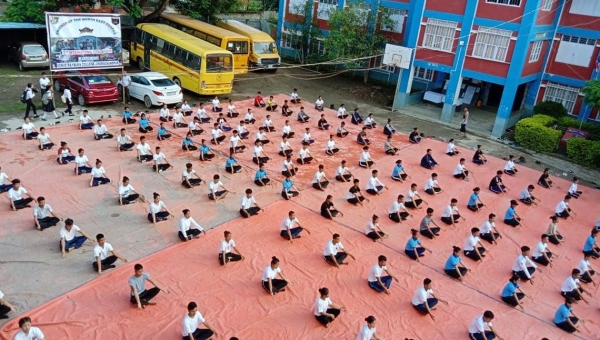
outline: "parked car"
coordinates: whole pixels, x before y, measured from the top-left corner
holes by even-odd
[[[161,106],[164,104],[177,104],[183,101],[183,93],[180,87],[165,75],[157,72],[142,72],[144,73],[131,74],[130,77],[132,82],[129,89],[130,97],[143,101],[146,107]],[[120,95],[122,92],[121,78],[117,83]]]
[[[72,100],[82,106],[90,104],[105,102],[115,102],[119,101],[119,95],[117,87],[103,72],[95,70],[84,71],[69,71],[57,72],[53,74],[54,82],[54,90],[57,92],[62,92],[67,84],[71,87]]]
[[[31,68],[38,67],[45,68],[49,67],[50,63],[47,52],[43,46],[35,42],[16,42],[9,45],[8,57],[9,61],[12,61],[18,64],[20,71],[24,71],[27,68]]]

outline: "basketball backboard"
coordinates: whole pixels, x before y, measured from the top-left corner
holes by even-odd
[[[390,44],[386,44],[385,50],[382,63],[384,65],[393,65],[400,68],[405,69],[409,69],[412,56],[412,49],[405,47],[397,45]]]

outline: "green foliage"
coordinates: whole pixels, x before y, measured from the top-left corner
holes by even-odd
[[[175,6],[181,13],[194,18],[205,18],[207,21],[214,22],[217,15],[222,14],[230,13],[235,9],[238,4],[238,0],[172,0]]]
[[[556,122],[555,118],[543,115],[534,115],[533,117],[522,119],[516,124],[515,135],[515,139],[522,147],[539,152],[550,152],[554,151],[558,144],[562,135],[562,132],[548,127]]]
[[[567,153],[568,157],[576,163],[593,168],[598,168],[600,165],[600,141],[593,141],[581,138],[570,138],[567,142]]]
[[[563,117],[557,120],[556,124],[559,126],[568,128],[571,127],[579,129],[580,123],[581,125],[581,130],[585,131],[589,133],[595,137],[593,138],[600,138],[600,125],[591,123],[586,123],[581,124],[579,120],[566,116],[568,117]]]
[[[8,4],[4,12],[4,16],[3,21],[14,22],[22,22],[45,23],[45,11],[53,11],[57,9],[57,3],[52,0],[11,0]]]
[[[290,33],[288,38],[292,49],[295,49],[300,54],[298,55],[300,63],[318,63],[326,60],[326,56],[321,53],[315,48],[310,47],[317,47],[314,43],[318,41],[323,36],[321,31],[318,26],[317,16],[313,14],[314,3],[311,1],[306,1],[303,5],[295,4],[289,9],[290,13],[295,14],[288,29]],[[313,42],[312,46],[311,45],[311,41]]]
[[[111,6],[120,8],[124,10],[133,18],[137,20],[142,19],[143,15],[143,8],[145,1],[141,3],[139,1],[131,0],[107,0],[106,3]],[[161,2],[166,2],[168,4],[170,0],[161,0]]]
[[[591,80],[586,83],[586,86],[582,90],[586,102],[596,108],[600,108],[600,80]]]
[[[551,116],[557,118],[559,118],[567,116],[568,112],[564,106],[560,103],[552,101],[542,101],[534,106],[533,111],[535,114],[539,114]]]

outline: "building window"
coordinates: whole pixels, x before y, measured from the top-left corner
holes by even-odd
[[[302,36],[300,35],[287,32],[282,32],[281,41],[281,47],[290,49],[299,50],[302,42]]]
[[[554,2],[554,0],[543,0],[541,7],[541,10],[544,11],[550,11]]]
[[[292,14],[303,16],[305,15],[306,7],[307,0],[289,0],[289,4],[288,11],[291,15]],[[311,3],[312,5],[312,0]]]
[[[569,64],[584,67],[589,67],[594,52],[596,41],[595,39],[584,38],[575,36],[563,35],[554,61]]]
[[[531,52],[529,59],[529,63],[537,62],[539,60],[543,44],[543,41],[535,41],[533,44]]]
[[[324,41],[321,39],[311,39],[310,42],[310,53],[326,54],[325,47],[325,41]]]
[[[583,15],[587,16],[600,17],[600,2],[596,1],[588,0],[572,0],[571,6],[569,12],[573,14]]]
[[[405,19],[406,11],[402,10],[394,9],[387,9],[389,16],[390,21],[389,26],[385,24],[381,26],[381,30],[391,32],[398,33],[402,33]]]
[[[414,67],[413,77],[417,79],[425,80],[431,82],[429,81],[433,81],[433,75],[434,71],[433,70],[420,67]]]
[[[318,10],[317,14],[317,18],[323,20],[328,20],[331,13],[331,12],[335,11],[338,5],[338,0],[319,0]]]
[[[574,107],[579,93],[579,89],[574,87],[566,86],[560,84],[547,82],[543,100],[547,100],[557,102],[562,104],[567,110],[569,114],[573,114]]]
[[[472,55],[474,57],[502,62],[506,61],[507,53],[512,35],[511,31],[492,28],[486,28],[480,27],[478,31]]]
[[[519,7],[521,3],[521,0],[486,0],[487,3],[492,3]]]
[[[453,22],[429,18],[427,22],[425,33],[423,40],[422,47],[449,52],[452,52],[455,38],[455,32],[458,24],[457,22]]]
[[[322,4],[334,5],[337,6],[338,4],[338,0],[319,0],[318,2]]]

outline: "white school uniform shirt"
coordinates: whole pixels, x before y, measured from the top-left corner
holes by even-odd
[[[153,160],[156,164],[160,164],[165,158],[165,157],[164,153],[160,152],[161,153],[157,153],[153,154]]]
[[[223,252],[228,253],[230,253],[236,245],[233,239],[231,239],[228,241],[227,242],[224,238],[220,243],[219,252],[221,255]]]
[[[368,125],[372,125],[375,121],[372,117],[367,117],[364,122],[365,127],[366,126]]]
[[[160,117],[166,118],[170,116],[170,110],[167,108],[161,108],[159,112],[160,113]]]
[[[211,131],[211,137],[212,135],[213,139],[215,139],[221,136],[222,132],[223,131],[219,128],[214,129],[214,127]]]
[[[121,145],[126,144],[133,141],[130,137],[131,136],[126,135],[122,136],[120,134],[117,138],[118,143]]]
[[[532,257],[536,258],[538,257],[542,257],[543,255],[547,250],[548,245],[540,241],[533,250]]]
[[[62,226],[60,230],[59,231],[59,235],[60,239],[64,238],[66,242],[67,241],[70,241],[75,238],[76,234],[76,233],[80,231],[80,229],[77,225],[73,225],[69,231],[67,230],[65,226]]]
[[[370,329],[368,325],[364,325],[361,329],[358,335],[357,340],[371,340],[373,336],[376,332],[376,327],[371,328]]]
[[[255,198],[253,196],[249,198],[246,196],[245,195],[242,199],[241,206],[242,209],[248,209],[253,206],[256,202]]]
[[[43,208],[38,205],[35,206],[33,210],[33,215],[38,219],[42,219],[48,217],[49,213],[53,212],[53,211],[52,207],[48,204],[45,204]]]
[[[189,180],[190,179],[192,179],[194,174],[196,173],[196,171],[192,169],[189,173],[186,168],[182,172],[182,177]]]
[[[365,163],[371,159],[370,153],[367,151],[363,151],[360,156],[360,158],[359,162]]]
[[[182,104],[181,106],[181,110],[185,112],[187,112],[192,111],[191,106],[188,104]]]
[[[95,125],[94,128],[94,134],[100,135],[103,134],[107,133],[107,127],[103,124],[101,125]]]
[[[151,148],[149,144],[147,143],[138,143],[137,146],[137,150],[139,151],[140,155],[146,155],[151,154]]]
[[[513,161],[509,160],[508,162],[507,160],[506,166],[505,164],[504,170],[511,171],[512,171],[515,166],[515,163]]]
[[[231,104],[229,105],[228,106],[228,112],[231,113],[236,109],[235,105]]]
[[[17,190],[16,190],[13,188],[11,188],[8,192],[8,197],[13,201],[19,200],[22,199],[23,195],[29,192],[22,186]]]
[[[263,147],[258,145],[255,145],[253,148],[253,157],[260,157],[260,156],[263,151]]]
[[[244,119],[248,121],[252,120],[253,118],[253,114],[251,112],[247,112],[245,115]]]
[[[299,97],[297,93],[296,92],[292,92],[290,95],[290,98],[294,100],[299,99]]]
[[[308,132],[306,132],[303,134],[302,141],[306,141],[306,142],[310,141],[311,137],[311,134]]]
[[[23,123],[22,126],[22,130],[27,134],[31,133],[35,127],[33,123],[31,122],[27,123]]]
[[[93,167],[91,171],[91,175],[95,178],[99,178],[104,177],[105,171],[104,167],[103,166],[99,167],[101,168]]]
[[[308,148],[305,149],[303,148],[299,150],[299,158],[303,159],[309,156],[310,156],[310,152]]]
[[[270,119],[265,119],[263,123],[263,127],[268,127],[272,125],[272,120]]]
[[[188,125],[189,129],[191,130],[195,130],[200,127],[200,124],[193,121],[190,121]]]
[[[345,107],[339,107],[337,113],[337,117],[341,117],[347,115]]]
[[[318,297],[315,303],[314,315],[317,316],[321,315],[321,313],[326,313],[332,303],[329,297],[328,297],[324,300],[319,297]]]
[[[259,130],[255,135],[255,140],[264,140],[268,139],[266,137],[266,133],[261,133]]]
[[[43,133],[45,134],[39,134],[37,137],[41,144],[46,144],[50,143],[50,135],[47,133]]]
[[[424,286],[421,286],[414,294],[412,298],[412,304],[415,306],[420,305],[425,303],[429,297],[433,294],[433,290],[431,289],[426,290]]]
[[[491,232],[493,227],[494,229],[495,227],[495,222],[491,222],[488,220],[486,220],[481,226],[479,229],[481,234],[486,234]]]
[[[86,155],[81,156],[77,155],[75,158],[74,162],[76,163],[77,167],[81,167],[86,166],[86,165],[89,160]]]
[[[289,141],[282,141],[280,142],[279,151],[283,151],[286,150],[290,148],[290,144]]]
[[[174,121],[177,123],[181,123],[181,122],[183,118],[183,113],[181,111],[177,111],[173,116]]]
[[[579,279],[575,279],[571,276],[569,276],[562,284],[561,288],[561,292],[569,292],[578,289],[578,285],[580,281]]]
[[[293,220],[288,217],[283,221],[283,222],[279,230],[286,231],[289,229],[287,228],[292,229],[296,223],[299,224],[299,222],[297,218],[294,218]]]
[[[369,221],[366,227],[365,231],[365,235],[367,235],[371,232],[375,232],[379,225],[374,223],[372,222],[374,221]]]
[[[333,255],[335,256],[340,250],[344,249],[343,243],[339,242],[337,244],[333,244],[333,240],[330,240],[326,245],[323,252],[323,255],[327,257]]]
[[[455,175],[457,175],[462,174],[465,168],[465,166],[464,165],[459,163],[455,168],[454,172],[452,173]]]
[[[182,337],[187,338],[189,337],[189,335],[194,333],[198,327],[200,323],[206,322],[204,318],[200,312],[196,311],[194,317],[190,317],[188,313],[185,314],[182,321]]]
[[[375,264],[371,269],[368,276],[368,281],[371,282],[377,282],[377,278],[380,278],[385,270],[387,270],[387,268],[386,266],[380,267],[379,264]]]
[[[434,185],[438,185],[438,181],[431,178],[429,178],[426,182],[425,186],[425,190],[432,189],[433,189]]]
[[[40,340],[45,339],[43,334],[41,330],[37,327],[36,327],[31,326],[28,334],[26,334],[21,330],[14,336],[13,340]]]
[[[531,197],[531,195],[528,189],[526,188],[520,192],[519,195],[519,199],[522,200],[527,199]]]
[[[106,259],[113,250],[113,247],[107,242],[105,242],[103,247],[102,247],[98,244],[95,245],[93,250],[93,254],[95,261],[99,256],[100,260],[102,260]]]
[[[239,142],[241,139],[239,135],[232,135],[230,138],[231,147],[235,148],[236,147],[237,147]]]
[[[467,239],[463,248],[464,248],[465,251],[473,251],[474,249],[477,245],[480,240],[479,237],[476,237],[471,234]]]
[[[166,207],[162,200],[159,200],[158,204],[153,201],[149,203],[149,206],[148,213],[152,214],[153,213],[155,214],[160,212],[163,209],[167,210],[166,209]]]
[[[184,237],[187,237],[187,231],[189,231],[191,227],[192,226],[193,226],[200,231],[201,231],[205,230],[191,217],[187,218],[184,216],[182,216],[179,221],[178,227],[179,231],[183,234]]]
[[[279,267],[275,269],[272,269],[270,265],[268,265],[263,272],[262,277],[262,281],[267,281],[270,279],[272,280],[276,278],[277,274],[281,273],[282,271]]]
[[[79,118],[81,123],[86,124],[90,123],[92,122],[92,118],[88,115],[87,116],[85,115],[80,115],[80,117]]]
[[[577,268],[580,272],[582,275],[590,269],[590,264],[588,260],[582,259],[581,259],[578,264]]]
[[[418,191],[415,190],[415,191],[409,189],[405,198],[405,203],[408,203],[413,201],[416,196],[414,195],[418,195]]]
[[[40,89],[46,89],[50,83],[50,79],[46,77],[47,78],[40,78],[39,81]]]
[[[219,99],[216,98],[212,100],[212,103],[213,107],[218,107],[220,106],[220,102]]]
[[[315,103],[317,105],[315,106],[322,107],[324,104],[324,100],[320,99],[317,99]]]
[[[221,181],[219,181],[216,183],[213,181],[211,181],[208,186],[209,186],[208,194],[212,194],[214,190],[214,192],[217,192],[220,187],[224,185],[223,184]]]
[[[244,125],[238,124],[236,128],[236,129],[240,135],[245,132],[247,131],[246,126]]]
[[[202,118],[206,118],[206,109],[202,108],[201,108],[197,110],[197,115],[200,119]]]
[[[528,268],[527,270],[528,265],[534,268],[537,268],[537,265],[528,257],[522,255],[522,254],[517,257],[517,258],[512,268],[515,272],[523,271],[528,278],[531,278],[531,275],[529,273]]]
[[[282,135],[285,134],[289,134],[291,131],[291,126],[287,125],[284,125],[282,128]]]
[[[371,189],[376,191],[378,190],[376,187],[377,185],[385,187],[385,185],[376,177],[371,176],[368,182],[367,183],[366,188],[367,190]]]
[[[447,148],[446,153],[450,153],[454,152],[455,146],[456,145],[452,142],[449,142],[447,146]]]
[[[4,180],[9,178],[7,174],[3,172],[1,172],[0,175],[0,183],[1,185],[4,181]]]
[[[346,167],[341,165],[337,168],[336,172],[336,176],[340,176],[344,174],[349,171],[348,167]]]
[[[458,208],[455,206],[447,205],[444,209],[441,216],[444,217],[449,217],[455,214],[456,211],[457,213]]]
[[[490,322],[486,322],[483,320],[483,316],[478,317],[472,321],[469,327],[469,333],[477,333],[484,332],[486,326],[488,327],[492,327],[492,323]]]
[[[335,141],[330,139],[330,140],[327,141],[326,147],[326,151],[332,151],[335,147]]]
[[[67,102],[71,102],[72,98],[72,94],[70,90],[71,89],[65,89],[64,88],[63,95],[67,101]]]
[[[393,214],[397,213],[402,209],[406,210],[406,208],[403,203],[401,203],[396,200],[394,200],[391,205],[388,211],[390,213],[388,214]]]
[[[572,183],[569,188],[568,193],[574,194],[575,193],[579,190],[577,190],[578,188],[578,184],[574,183]]]
[[[281,171],[288,171],[288,169],[293,167],[293,162],[290,160],[289,162],[287,159],[283,161],[281,167]]]
[[[563,200],[562,200],[556,205],[555,212],[556,214],[561,213],[567,209],[568,208],[568,204]]]
[[[128,197],[131,193],[131,192],[135,190],[131,184],[129,184],[126,186],[123,185],[123,183],[120,183],[118,191],[119,191],[119,195],[124,198]]]
[[[317,183],[321,182],[321,180],[325,175],[326,174],[322,171],[320,171],[318,170],[315,174],[313,178],[312,184],[313,183]]]

